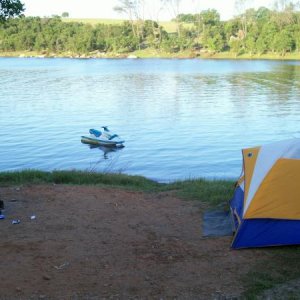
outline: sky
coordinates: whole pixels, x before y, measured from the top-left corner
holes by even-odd
[[[64,12],[68,12],[71,19],[72,18],[94,18],[117,19],[122,19],[122,16],[113,10],[114,7],[118,5],[119,0],[21,0],[25,5],[25,15],[28,16],[42,16],[40,17],[55,15],[60,15]],[[235,0],[181,0],[180,12],[185,13],[196,13],[205,9],[214,8],[219,12],[222,20],[227,20],[237,14],[237,11],[234,4]],[[149,0],[145,2],[151,3],[152,8],[144,11],[152,11],[151,15],[159,16],[152,19],[169,20],[175,17],[171,11],[171,10],[160,11],[158,15],[157,9],[153,7],[154,2],[160,2],[157,0]],[[265,6],[270,7],[272,0],[251,0],[251,7],[257,8],[261,6]],[[152,18],[149,14],[145,13],[145,18]]]

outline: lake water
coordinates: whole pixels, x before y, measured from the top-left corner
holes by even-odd
[[[0,58],[0,135],[1,139],[0,154],[0,171],[27,169],[53,170],[70,169],[122,172],[129,174],[141,175],[160,181],[205,177],[210,178],[235,178],[239,176],[242,162],[240,149],[279,140],[300,136],[300,62],[284,61],[211,60],[123,59],[119,60],[107,59],[92,59],[86,60],[72,59]],[[100,129],[103,124],[126,140],[124,149],[110,152],[106,149],[92,148],[80,142],[81,135],[86,134],[90,128]]]

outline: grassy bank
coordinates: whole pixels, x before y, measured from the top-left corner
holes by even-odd
[[[215,53],[208,51],[198,51],[186,50],[174,53],[149,48],[144,50],[138,50],[132,53],[130,53],[140,58],[191,58],[214,59],[230,59],[237,60],[241,59],[254,60],[300,60],[300,53],[288,53],[284,56],[279,55],[274,53],[268,53],[259,55],[257,54],[253,55],[247,54],[242,54],[238,55],[232,52],[221,52]]]
[[[133,176],[122,174],[112,174],[88,172],[76,171],[59,171],[47,172],[35,170],[23,170],[25,171],[7,172],[0,173],[0,186],[7,185],[40,184],[65,184],[88,185],[97,185],[102,187],[121,188],[145,192],[161,192],[174,191],[180,197],[185,199],[198,200],[205,202],[211,205],[216,205],[222,203],[228,203],[233,193],[234,182],[229,180],[215,180],[211,181],[202,179],[179,181],[167,184],[159,183],[140,176]]]
[[[202,56],[206,56],[206,58],[225,59],[239,59],[260,60],[300,60],[300,53],[288,53],[284,56],[277,54],[273,53],[257,54],[249,55],[251,54],[244,54],[236,55],[236,53],[230,52],[219,52],[221,53],[216,53],[212,55],[208,54]]]
[[[35,170],[23,170],[25,171],[5,172],[0,172],[0,186],[17,186],[31,184],[58,184],[81,185],[95,185],[101,187],[121,189],[151,193],[171,192],[184,199],[200,201],[212,207],[218,205],[223,205],[228,208],[228,203],[233,194],[234,188],[234,182],[229,180],[208,180],[200,179],[179,181],[167,184],[159,183],[140,176],[131,176],[123,174],[110,174],[76,171],[59,171],[47,172]],[[249,273],[244,276],[241,280],[245,290],[243,297],[245,299],[255,299],[265,291],[283,283],[289,289],[289,282],[300,277],[300,270],[297,266],[300,259],[300,247],[296,246],[292,247],[280,247],[260,249],[238,250],[241,251],[257,251],[257,261],[253,266]],[[297,291],[291,291],[289,299],[298,299]],[[262,299],[267,298],[264,295]]]
[[[66,52],[54,53],[45,51],[41,52],[33,51],[12,51],[0,52],[0,57],[22,57],[53,58],[57,57],[61,58],[126,58],[132,56],[138,58],[157,58],[178,59],[189,58],[212,59],[225,59],[240,60],[244,59],[251,60],[300,60],[300,53],[289,53],[284,56],[272,53],[268,53],[260,55],[257,54],[255,55],[244,54],[238,55],[232,52],[226,52],[214,53],[207,51],[196,52],[191,50],[186,50],[172,53],[161,50],[150,48],[139,50],[128,53],[106,52],[108,53],[94,51],[89,53],[76,53]]]

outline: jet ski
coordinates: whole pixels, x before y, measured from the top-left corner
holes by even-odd
[[[89,131],[90,135],[88,136],[81,136],[81,142],[84,143],[94,145],[104,146],[111,147],[124,147],[123,143],[126,142],[120,138],[117,134],[113,134],[108,128],[107,126],[103,126],[101,127],[103,130],[90,129]]]

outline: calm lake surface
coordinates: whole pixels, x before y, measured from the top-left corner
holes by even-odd
[[[27,169],[53,170],[58,169],[74,169],[124,173],[144,176],[161,181],[203,177],[210,178],[236,178],[240,175],[242,161],[240,149],[279,140],[300,137],[300,62],[285,61],[183,60],[154,59],[136,60],[91,59],[87,60],[72,59],[0,58],[0,171]],[[81,135],[87,134],[90,128],[100,129],[103,124],[126,140],[124,149],[109,152],[109,149],[92,148],[80,142]]]

